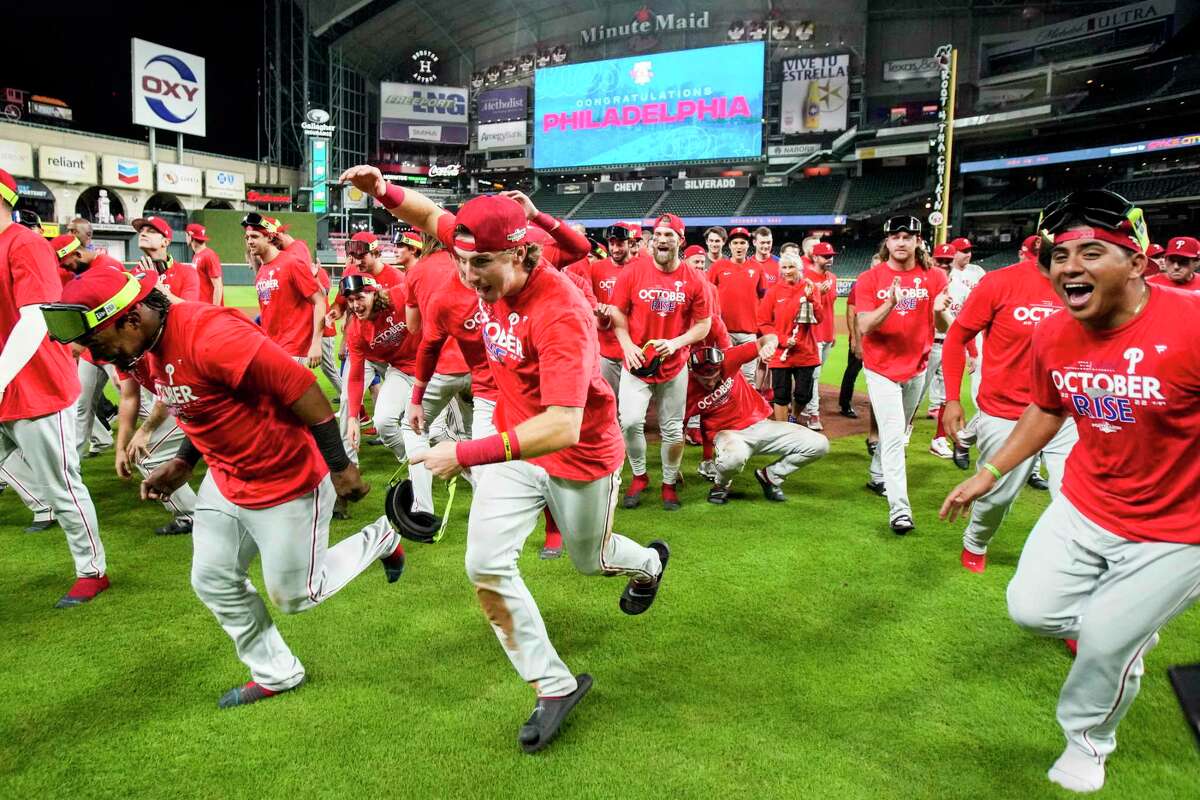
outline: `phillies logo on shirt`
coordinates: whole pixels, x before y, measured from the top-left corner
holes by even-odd
[[[168,362],[163,369],[167,376],[167,385],[155,379],[155,394],[160,402],[172,409],[178,418],[186,421],[187,417],[184,411],[187,405],[200,399],[194,393],[191,387],[186,385],[174,385],[172,378],[176,367]]]
[[[1020,306],[1013,309],[1013,319],[1027,326],[1034,326],[1052,316],[1063,308],[1048,301],[1044,301],[1030,306]]]
[[[729,377],[724,380],[711,392],[702,398],[698,404],[698,408],[702,412],[722,406],[728,403],[732,395],[732,390],[734,383],[733,377]]]
[[[685,282],[681,281],[675,281],[675,290],[656,288],[641,289],[638,294],[639,299],[649,302],[650,310],[664,317],[674,312],[682,303],[686,302],[687,294],[681,290]]]
[[[389,327],[377,333],[371,341],[372,348],[377,348],[384,345],[396,342],[406,334],[408,329],[405,321],[394,322],[393,315],[389,315],[385,318],[385,322]]]
[[[260,303],[269,303],[274,292],[279,289],[280,285],[279,280],[274,278],[275,270],[268,271],[267,277],[256,282],[256,289]]]
[[[486,351],[492,360],[501,363],[508,361],[520,363],[524,361],[525,357],[523,342],[517,328],[526,324],[529,318],[514,313],[510,313],[507,320],[507,327],[500,321],[488,318],[483,327],[482,336]]]
[[[1084,361],[1067,370],[1051,370],[1051,377],[1055,386],[1069,401],[1072,409],[1079,417],[1092,420],[1093,427],[1105,433],[1114,433],[1122,430],[1121,424],[1136,424],[1135,408],[1139,406],[1166,406],[1166,399],[1162,392],[1162,382],[1155,376],[1137,374],[1141,363],[1145,360],[1146,354],[1144,350],[1135,347],[1126,349],[1123,355],[1127,367],[1124,374],[1111,369],[1101,369]]]

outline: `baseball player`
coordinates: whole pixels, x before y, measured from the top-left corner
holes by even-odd
[[[601,372],[603,377],[613,390],[614,396],[618,395],[624,358],[622,349],[608,314],[617,280],[632,259],[628,227],[613,224],[605,229],[604,236],[607,245],[608,257],[583,266],[576,267],[575,271],[589,279],[603,315],[597,322]]]
[[[772,255],[773,235],[769,227],[761,226],[755,230],[753,239],[754,255],[752,260],[760,266],[763,271],[765,282],[768,288],[780,280],[779,260]]]
[[[182,300],[199,300],[200,282],[195,269],[191,265],[176,261],[169,253],[168,248],[173,237],[173,230],[163,217],[149,216],[133,220],[131,225],[138,234],[138,247],[144,253],[140,263],[141,271],[156,270],[161,277],[161,281],[172,297]]]
[[[820,366],[818,331],[827,306],[818,287],[812,282],[802,277],[801,258],[790,253],[781,263],[781,280],[770,289],[758,304],[756,326],[762,333],[774,335],[780,344],[767,364],[770,370],[773,387],[774,417],[777,421],[798,421],[807,405],[813,388],[812,375]]]
[[[353,500],[363,497],[369,489],[343,450],[333,412],[311,373],[236,310],[202,303],[172,303],[155,287],[153,278],[91,271],[65,288],[61,302],[42,307],[51,335],[58,341],[77,341],[129,373],[170,409],[187,438],[174,458],[154,470],[142,483],[143,500],[169,497],[187,481],[201,456],[209,466],[199,492],[194,519],[192,587],[233,640],[239,657],[250,671],[251,680],[224,693],[217,703],[221,709],[256,702],[298,687],[306,677],[303,666],[287,647],[247,574],[250,564],[259,553],[268,596],[285,613],[297,613],[321,604],[379,558],[390,583],[401,575],[404,558],[399,537],[384,518],[328,548],[328,530],[335,493]],[[281,256],[307,277],[309,268],[277,253],[266,255],[265,270]]]
[[[819,364],[812,377],[812,391],[807,405],[800,410],[799,422],[816,431],[824,430],[820,418],[820,397],[819,382],[821,369],[835,345],[836,338],[835,331],[837,288],[837,279],[831,268],[836,252],[832,245],[818,240],[813,242],[809,260],[810,266],[804,267],[802,277],[813,284],[820,291],[823,306],[815,333],[818,347]]]
[[[645,251],[643,239],[643,230],[640,223],[632,222],[618,222],[617,225],[625,227],[629,233],[628,237],[630,254],[630,260],[644,259],[649,260],[651,256]]]
[[[118,433],[116,439],[115,469],[118,476],[127,480],[132,476],[131,464],[145,477],[178,455],[186,437],[177,422],[164,405],[156,404],[154,395],[129,376],[124,375],[120,377],[121,398],[118,417]],[[179,535],[191,533],[197,497],[193,489],[186,482],[169,495],[161,498],[162,505],[172,517],[172,521],[155,529],[155,535]],[[143,423],[134,430],[139,420]]]
[[[735,346],[757,340],[756,312],[760,299],[766,294],[768,286],[763,265],[746,257],[750,238],[749,230],[737,226],[729,234],[731,258],[714,263],[707,274],[710,282],[716,287],[722,311],[722,319]],[[753,384],[757,367],[756,359],[752,358],[741,366],[746,379]]]
[[[329,273],[324,266],[314,260],[311,265],[313,275],[326,299],[326,306],[329,311],[324,318],[322,332],[320,369],[340,399],[342,392],[342,381],[337,362],[337,331],[332,314],[335,300],[331,295],[332,283]]]
[[[1153,277],[1154,275],[1161,274],[1165,269],[1164,247],[1156,243],[1151,243],[1147,249],[1146,253],[1148,261],[1146,269],[1144,273],[1144,277]]]
[[[1200,293],[1200,281],[1195,274],[1200,264],[1200,241],[1191,237],[1175,237],[1169,240],[1163,255],[1165,265],[1162,272],[1149,278],[1149,283]]]
[[[950,256],[947,272],[949,300],[947,312],[951,319],[956,316],[966,299],[985,274],[982,268],[970,262],[973,245],[966,237],[958,237],[948,244],[935,247],[932,256],[941,265]],[[943,350],[944,334],[937,334],[926,373],[929,389],[929,417],[936,419],[945,400],[945,385],[941,367]],[[930,448],[932,454],[948,459],[953,456],[949,443],[944,436],[935,436]],[[972,375],[976,371],[978,354],[973,348],[971,369]]]
[[[704,236],[705,272],[709,271],[713,264],[725,258],[724,247],[729,235],[723,226],[713,226],[705,229]]]
[[[198,276],[199,286],[198,300],[216,305],[223,305],[224,298],[222,265],[218,256],[208,245],[208,237],[206,229],[203,225],[193,223],[186,226],[186,236],[188,245],[194,253],[193,265]]]
[[[915,529],[908,497],[905,461],[906,429],[925,390],[925,376],[935,328],[945,330],[950,321],[945,317],[947,277],[940,269],[918,266],[916,248],[922,225],[915,217],[903,216],[890,218],[884,225],[885,239],[881,255],[887,258],[857,278],[855,302],[869,396],[879,431],[879,444],[871,459],[869,489],[886,496],[889,504],[889,527],[900,536]]]
[[[634,479],[622,502],[627,509],[637,507],[649,482],[646,472],[644,422],[651,398],[656,402],[660,430],[663,477],[662,498],[664,509],[673,511],[681,508],[676,488],[684,448],[683,429],[687,387],[686,360],[689,346],[698,343],[710,333],[711,323],[706,277],[679,261],[686,230],[681,219],[666,213],[655,222],[651,262],[636,263],[622,271],[613,292],[609,313],[625,358],[619,393],[620,422]]]
[[[325,296],[310,267],[311,260],[301,260],[277,247],[275,239],[280,230],[278,220],[251,211],[241,222],[248,250],[262,262],[255,276],[261,326],[269,338],[299,362],[309,367],[319,367],[326,309]]]
[[[992,461],[1030,403],[1031,347],[1037,327],[1062,309],[1062,303],[1043,270],[1034,260],[1026,260],[986,275],[965,302],[946,334],[942,365],[946,380],[946,402],[940,417],[948,438],[956,442],[966,425],[960,397],[967,356],[965,350],[982,332],[989,359],[983,365],[979,394],[973,399],[978,410],[970,425],[983,462]],[[988,493],[974,502],[964,536],[960,560],[964,568],[976,573],[985,571],[987,548],[1028,476],[1036,469],[1036,457],[1008,471]],[[1063,466],[1078,436],[1073,421],[1068,419],[1046,447],[1052,494],[1056,496],[1062,480]]]
[[[104,550],[100,537],[94,506],[80,475],[73,409],[80,390],[75,366],[67,347],[46,339],[46,325],[38,305],[59,300],[62,289],[53,252],[43,237],[13,221],[13,210],[19,198],[14,178],[0,169],[0,463],[5,463],[16,452],[29,468],[37,489],[63,528],[74,563],[77,578],[70,590],[55,605],[61,609],[84,604],[109,587]]]
[[[406,272],[417,264],[421,256],[423,248],[421,233],[410,228],[402,228],[396,232],[394,240],[396,260],[396,269],[402,272]]]
[[[593,316],[570,281],[523,245],[528,221],[519,203],[505,196],[480,196],[465,203],[455,218],[416,192],[385,183],[377,168],[359,165],[341,176],[378,198],[397,217],[438,237],[454,253],[478,298],[482,336],[505,416],[496,435],[470,441],[441,443],[416,457],[438,476],[447,478],[465,467],[488,465],[477,479],[468,528],[466,566],[483,609],[517,672],[538,692],[536,708],[517,734],[524,751],[538,752],[555,738],[565,717],[592,685],[590,675],[573,676],[553,647],[536,604],[520,576],[516,558],[544,507],[549,507],[561,527],[570,559],[584,574],[623,574],[631,576],[619,604],[626,614],[643,614],[655,600],[669,553],[666,543],[655,541],[647,548],[611,531],[623,453],[617,427],[614,395],[599,374]]]
[[[1145,656],[1158,642],[1160,628],[1193,605],[1200,593],[1200,497],[1195,490],[1200,477],[1196,451],[1200,441],[1200,347],[1190,326],[1179,323],[1200,316],[1200,296],[1146,284],[1142,277],[1148,240],[1141,211],[1112,191],[1079,191],[1045,208],[1038,226],[1044,237],[1041,256],[1049,265],[1051,283],[1066,308],[1038,325],[1032,346],[1032,401],[1002,448],[973,476],[950,493],[941,511],[951,520],[1059,435],[1065,417],[1075,418],[1079,438],[1066,463],[1061,489],[1029,535],[1007,594],[1009,614],[1018,625],[1039,634],[1076,641],[1076,657],[1059,695],[1057,717],[1068,743],[1048,773],[1049,780],[1073,792],[1093,792],[1104,786],[1106,761],[1116,747],[1116,729],[1139,692]]]

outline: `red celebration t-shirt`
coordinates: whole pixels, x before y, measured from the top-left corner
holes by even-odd
[[[781,280],[770,289],[760,303],[758,312],[759,326],[763,333],[774,333],[778,339],[778,347],[768,366],[772,368],[788,368],[818,366],[820,362],[817,334],[825,307],[820,290],[810,282],[798,281],[792,285]],[[812,303],[814,316],[818,319],[818,323],[797,323],[796,319],[801,305],[805,299]],[[788,342],[795,335],[796,343],[789,346]]]
[[[724,259],[713,264],[707,275],[712,284],[717,287],[722,313],[722,318],[728,330],[737,333],[754,333],[756,329],[756,310],[760,299],[765,293],[768,286],[762,264],[751,260],[739,263]]]
[[[686,417],[700,415],[705,430],[715,432],[723,430],[741,430],[771,416],[771,409],[760,393],[752,388],[741,373],[741,366],[757,357],[757,342],[748,342],[725,351],[725,358],[721,366],[721,379],[713,388],[706,387],[693,375],[689,375],[686,408]]]
[[[172,261],[167,270],[163,273],[162,280],[168,287],[173,295],[182,300],[195,301],[200,300],[200,282],[196,270],[192,265],[182,262]]]
[[[1114,330],[1096,331],[1086,328],[1064,310],[1037,326],[1032,347],[1032,401],[1048,412],[1074,416],[1080,436],[1066,462],[1061,492],[1081,514],[1109,532],[1132,540],[1200,544],[1200,458],[1195,457],[1200,444],[1200,342],[1189,322],[1200,318],[1200,295],[1152,287],[1145,308],[1132,320]]]
[[[207,247],[195,254],[193,264],[199,280],[199,300],[208,303],[213,303],[215,287],[212,280],[223,278],[222,266],[219,258],[211,247]]]
[[[934,338],[934,299],[947,287],[947,277],[941,270],[918,267],[902,272],[890,269],[886,260],[860,275],[855,288],[855,307],[858,314],[872,311],[882,305],[894,279],[900,278],[901,298],[880,326],[862,338],[863,361],[866,368],[900,384],[925,371]]]
[[[433,298],[452,281],[461,285],[455,257],[445,249],[422,258],[407,271],[408,291],[408,305],[419,310],[423,319],[429,314]],[[470,370],[455,338],[445,342],[440,352],[436,372],[445,375],[462,375]],[[453,219],[452,215],[447,214],[443,216]]]
[[[1169,278],[1166,274],[1161,272],[1147,278],[1147,282],[1154,285],[1186,291],[1196,292],[1200,292],[1200,279],[1194,273],[1187,283],[1181,284],[1177,283]]]
[[[344,334],[349,356],[348,389],[349,412],[357,416],[360,412],[365,378],[365,362],[385,363],[409,375],[414,373],[418,339],[409,333],[406,321],[404,287],[393,287],[388,291],[392,307],[380,311],[371,318],[361,320],[352,314],[347,317]]]
[[[322,290],[308,262],[300,262],[288,253],[280,252],[270,263],[264,262],[258,271],[256,280],[261,326],[271,340],[277,343],[292,357],[306,356],[312,343],[313,329],[313,305],[310,298]]]
[[[613,293],[619,276],[628,265],[617,265],[609,257],[589,263],[582,260],[567,269],[581,275],[589,280],[597,301],[602,304],[611,305]],[[612,326],[598,329],[598,336],[601,356],[611,360],[623,360],[623,352]]]
[[[804,278],[812,282],[821,292],[823,310],[821,320],[816,329],[816,340],[823,343],[834,342],[836,338],[835,329],[835,305],[837,297],[837,279],[835,274],[829,270],[822,271],[806,268],[802,273]]]
[[[429,309],[429,317],[422,316],[422,335],[415,373],[418,380],[427,383],[435,372],[439,353],[446,345],[448,338],[456,341],[471,372],[473,394],[494,401],[499,397],[483,343],[482,326],[487,316],[481,310],[478,294],[455,277],[434,294]]]
[[[682,262],[675,271],[666,273],[657,268],[652,261],[636,261],[623,270],[614,289],[612,304],[625,314],[628,320],[630,337],[637,346],[642,347],[650,340],[674,338],[682,334],[697,322],[710,317],[708,298],[704,285],[708,278]],[[648,383],[659,383],[671,380],[685,367],[690,348],[684,347],[662,361],[657,375],[638,379]]]

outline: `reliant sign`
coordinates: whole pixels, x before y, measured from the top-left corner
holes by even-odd
[[[97,159],[93,153],[43,145],[38,147],[38,177],[44,180],[56,180],[73,183],[95,183],[97,175]]]

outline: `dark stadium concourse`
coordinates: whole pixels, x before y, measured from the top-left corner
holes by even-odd
[[[0,800],[11,798],[764,798],[1056,800],[1086,794],[1117,800],[1192,799],[1200,783],[1200,336],[1200,0],[460,0],[271,0],[199,4],[65,2],[8,8],[0,112],[0,641]]]

